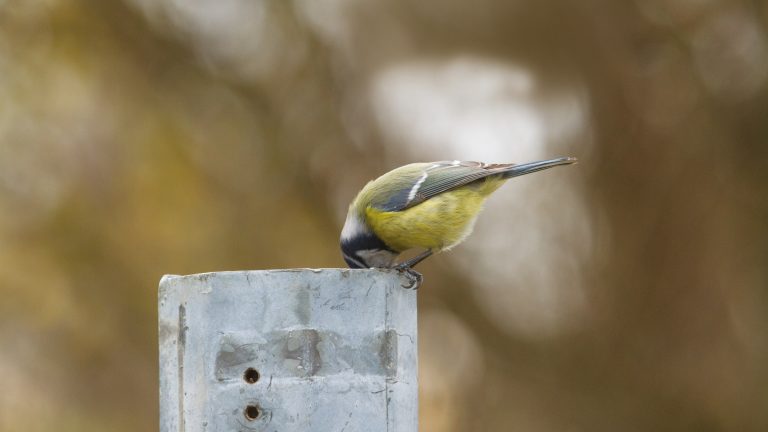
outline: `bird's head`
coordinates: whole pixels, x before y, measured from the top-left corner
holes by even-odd
[[[373,232],[356,212],[350,211],[341,234],[340,243],[343,258],[350,268],[386,268],[391,266],[398,254],[392,250],[377,236]]]

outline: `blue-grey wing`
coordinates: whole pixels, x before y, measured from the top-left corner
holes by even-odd
[[[378,203],[374,206],[385,211],[402,211],[419,204],[435,196],[447,191],[470,183],[494,174],[502,172],[514,164],[487,164],[478,162],[460,161],[442,161],[425,164],[421,171],[409,176],[403,183],[396,185],[398,192],[388,197],[386,201]]]

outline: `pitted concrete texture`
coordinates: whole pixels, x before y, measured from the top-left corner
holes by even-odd
[[[272,431],[417,432],[417,360],[416,291],[402,288],[409,282],[397,272],[388,270],[297,269],[208,273],[186,276],[166,276],[161,280],[159,294],[160,376],[160,432],[215,431]]]

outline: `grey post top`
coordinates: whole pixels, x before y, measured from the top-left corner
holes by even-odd
[[[218,431],[321,432],[417,432],[417,357],[416,292],[400,287],[409,283],[396,272],[387,270],[297,269],[208,273],[186,276],[164,276],[160,283],[159,302],[160,375],[160,432]]]

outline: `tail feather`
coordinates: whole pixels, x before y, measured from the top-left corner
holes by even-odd
[[[569,165],[577,162],[577,159],[573,157],[562,157],[559,158],[522,164],[518,165],[514,165],[503,171],[503,178],[507,179],[543,170],[562,165]]]

